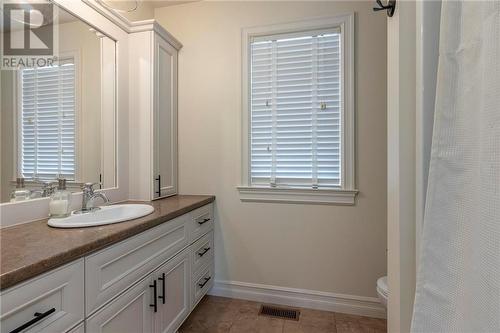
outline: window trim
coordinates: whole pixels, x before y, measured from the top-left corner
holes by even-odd
[[[355,181],[355,124],[354,45],[354,12],[331,17],[324,17],[303,21],[248,28],[242,29],[242,125],[241,129],[242,135],[242,146],[241,185],[237,187],[241,201],[309,203],[354,205],[357,192]],[[314,189],[256,186],[251,184],[250,160],[251,145],[250,130],[251,121],[250,104],[250,68],[251,64],[250,53],[250,43],[253,38],[271,35],[292,33],[311,30],[333,29],[331,28],[340,28],[342,33],[342,72],[343,76],[342,87],[343,94],[342,145],[341,184],[338,188]]]

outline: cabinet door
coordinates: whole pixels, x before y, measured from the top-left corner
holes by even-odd
[[[155,315],[155,332],[160,333],[171,333],[175,332],[189,314],[190,308],[189,290],[190,272],[189,253],[187,249],[162,266],[156,271],[155,275],[157,279],[158,291],[158,311]]]
[[[151,305],[154,304],[153,295],[152,280],[151,276],[149,276],[140,282],[100,310],[86,321],[86,332],[93,333],[141,333],[152,332],[152,328],[154,309]]]
[[[153,192],[152,196],[154,199],[167,196],[173,195],[177,193],[177,50],[160,37],[155,34],[154,53],[154,97],[153,126],[154,130],[153,151]]]

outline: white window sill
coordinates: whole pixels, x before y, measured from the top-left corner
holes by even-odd
[[[355,205],[355,198],[358,192],[357,190],[329,189],[310,189],[288,188],[254,187],[244,186],[238,186],[237,188],[240,196],[240,200],[244,202],[260,202],[283,203],[321,204],[334,205]]]

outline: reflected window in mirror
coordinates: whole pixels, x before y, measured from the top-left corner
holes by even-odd
[[[115,101],[116,81],[116,41],[60,7],[52,22],[47,22],[41,29],[53,29],[52,25],[57,25],[57,60],[51,67],[21,68],[0,71],[1,96],[0,103],[0,203],[9,202],[17,184],[17,178],[23,178],[25,189],[31,193],[28,199],[35,199],[45,195],[43,189],[49,182],[56,183],[58,176],[67,179],[68,190],[78,192],[82,183],[101,183],[96,188],[110,189],[116,186],[116,106]],[[7,31],[0,31],[1,39]]]
[[[74,55],[62,57],[55,66],[34,68],[26,68],[19,71],[20,87],[20,116],[18,124],[19,159],[18,166],[20,167],[19,174],[26,179],[50,180],[60,177],[73,181],[77,181],[76,149],[76,80],[77,66]]]

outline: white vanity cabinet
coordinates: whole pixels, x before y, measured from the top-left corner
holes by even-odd
[[[10,332],[20,327],[25,328],[16,332],[117,333],[147,333],[175,333],[213,283],[214,259],[213,227],[214,223],[213,203],[210,203],[66,265],[5,290],[1,294],[1,333]],[[45,316],[31,325],[25,325],[40,315]]]
[[[174,333],[213,284],[214,262],[213,227],[214,223],[213,204],[208,204],[177,218],[103,250],[86,258],[86,287],[88,318],[86,328],[86,333],[103,332],[136,332]],[[131,285],[135,285],[124,293],[120,293]],[[135,284],[139,276],[142,280]],[[180,248],[180,252],[173,253]]]
[[[177,103],[178,51],[182,45],[164,29],[154,21],[146,21],[146,23],[137,27],[138,32],[129,33],[130,89],[130,132],[131,136],[130,147],[130,183],[131,199],[142,200],[152,200],[177,194]]]
[[[191,278],[190,273],[189,250],[187,248],[172,259],[163,264],[132,287],[91,316],[86,322],[86,332],[92,333],[113,332],[121,332],[140,333],[147,332],[164,333],[175,332],[189,314],[191,310],[190,289]]]
[[[86,313],[93,313],[122,291],[152,272],[157,267],[171,258],[189,244],[189,214],[179,217],[105,249],[85,257]]]

